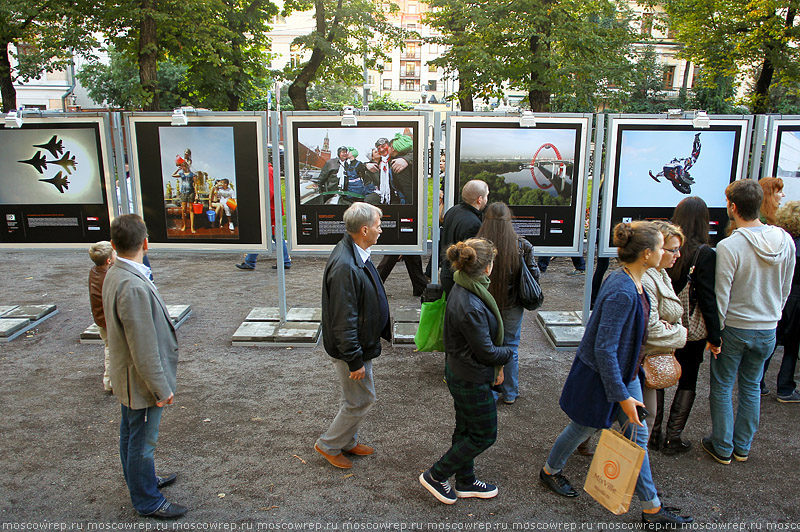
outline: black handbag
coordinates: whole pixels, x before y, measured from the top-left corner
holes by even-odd
[[[520,245],[520,257],[521,261],[519,279],[519,287],[518,292],[521,305],[528,310],[537,310],[543,303],[544,299],[544,295],[540,286],[532,274],[527,265],[525,260],[524,253]]]

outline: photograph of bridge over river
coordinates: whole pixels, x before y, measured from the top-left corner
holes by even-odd
[[[460,133],[458,168],[459,191],[468,180],[479,179],[488,183],[490,191],[490,201],[502,201],[511,206],[519,205],[540,206],[568,206],[572,205],[576,141],[577,131],[573,129],[469,128],[461,128]]]
[[[489,202],[503,201],[511,207],[515,232],[529,240],[539,252],[566,255],[579,253],[583,241],[585,180],[590,115],[559,115],[537,116],[535,127],[520,127],[519,116],[471,115],[450,117],[448,147],[453,156],[449,158],[447,176],[451,183],[450,201],[454,204],[460,202],[460,191],[467,182],[479,178],[489,185]]]

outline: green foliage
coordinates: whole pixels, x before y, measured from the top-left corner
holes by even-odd
[[[28,81],[39,77],[44,72],[51,72],[63,69],[71,64],[74,54],[87,55],[95,43],[90,34],[94,28],[90,16],[98,8],[96,0],[1,0],[0,5],[0,83],[4,110],[16,108],[14,81]],[[18,62],[13,72],[10,68],[8,46],[13,44],[17,49],[14,59]]]
[[[388,93],[374,99],[369,104],[370,110],[399,111],[412,110],[413,106],[405,103],[393,100],[390,97]]]
[[[129,109],[141,109],[148,99],[148,95],[140,83],[137,64],[129,57],[121,53],[113,45],[108,47],[109,65],[96,60],[86,65],[76,75],[83,86],[87,88],[90,97],[97,102],[106,102],[114,108]],[[182,65],[177,65],[169,61],[164,61],[159,66],[158,86],[160,101],[164,109],[172,109],[189,103],[187,91],[180,89],[186,77],[187,68]]]
[[[486,101],[504,94],[503,80],[508,80],[512,87],[528,91],[528,104],[535,110],[549,110],[551,103],[559,110],[594,111],[600,99],[615,94],[613,87],[623,85],[629,65],[627,57],[633,38],[628,21],[628,12],[624,4],[611,0],[564,0],[560,1],[502,0],[487,3],[467,0],[430,0],[430,6],[435,9],[426,16],[426,21],[442,35],[428,39],[449,48],[445,54],[434,62],[448,73],[459,72],[459,98],[463,101],[476,96]]]
[[[360,84],[365,62],[367,68],[376,69],[378,62],[389,59],[387,51],[403,42],[410,33],[391,24],[383,10],[372,0],[288,0],[284,5],[283,15],[287,16],[296,11],[314,10],[316,26],[310,33],[296,38],[292,44],[300,51],[311,51],[310,59],[297,65],[289,63],[281,74],[283,78],[292,82],[288,92],[296,109],[300,110],[309,108],[307,91],[314,81],[318,84],[336,82],[352,85]],[[397,10],[396,4],[389,4],[391,13]]]
[[[669,18],[668,22],[678,39],[685,44],[680,55],[702,66],[705,83],[698,98],[718,107],[732,104],[727,97],[729,85],[736,91],[730,80],[735,79],[738,73],[751,71],[753,65],[757,65],[758,82],[751,87],[745,101],[755,113],[775,111],[781,103],[773,101],[770,87],[781,85],[786,87],[797,86],[800,80],[800,33],[796,24],[797,0],[666,0],[663,5]]]
[[[469,180],[476,179],[483,180],[488,184],[490,192],[490,201],[502,201],[510,205],[570,205],[571,199],[569,195],[552,196],[547,192],[538,188],[528,187],[521,187],[514,182],[507,183],[501,174],[519,171],[519,162],[513,162],[490,160],[483,161],[461,161],[459,166],[460,178],[459,191]]]
[[[345,106],[361,106],[361,96],[352,86],[342,83],[333,82],[327,83],[316,82],[310,87],[307,92],[310,110],[322,110],[339,111]]]

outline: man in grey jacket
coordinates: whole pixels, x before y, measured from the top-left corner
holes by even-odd
[[[783,229],[760,223],[759,212],[764,193],[756,181],[745,179],[730,184],[726,189],[728,215],[736,227],[732,234],[718,244],[715,280],[716,299],[722,328],[720,353],[711,360],[710,405],[712,424],[712,435],[702,440],[703,449],[719,463],[729,464],[732,458],[739,462],[747,461],[752,441],[759,424],[760,398],[760,382],[765,361],[774,350],[776,326],[789,294],[795,262],[795,247],[791,238]],[[738,380],[738,407],[734,421],[732,394],[734,383]]]
[[[134,507],[140,515],[165,519],[176,518],[186,514],[187,508],[166,500],[159,490],[175,480],[176,474],[158,478],[155,473],[154,454],[163,408],[174,401],[178,352],[176,333],[167,309],[154,284],[150,281],[149,268],[143,264],[143,257],[148,248],[147,229],[142,218],[134,214],[127,214],[115,218],[111,226],[111,243],[117,253],[117,260],[106,276],[102,292],[106,320],[110,359],[110,372],[115,394],[121,402],[120,455],[124,475]]]

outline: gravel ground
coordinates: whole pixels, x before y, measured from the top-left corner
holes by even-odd
[[[150,253],[157,284],[168,304],[190,304],[194,313],[178,332],[181,347],[176,401],[164,414],[157,454],[159,472],[179,472],[178,482],[164,490],[167,497],[191,509],[185,518],[168,524],[138,517],[131,507],[118,458],[119,403],[102,391],[102,347],[78,343],[79,335],[91,322],[86,281],[91,262],[85,252],[3,252],[2,305],[56,303],[60,312],[28,334],[0,346],[0,520],[3,530],[41,529],[64,526],[76,530],[138,527],[177,530],[227,529],[342,530],[410,529],[425,530],[514,530],[632,528],[639,522],[640,506],[635,499],[628,514],[614,517],[585,493],[573,500],[561,499],[538,484],[538,471],[567,418],[558,407],[558,397],[574,353],[552,350],[529,312],[524,318],[520,359],[521,398],[512,406],[499,404],[499,441],[475,461],[479,477],[499,485],[500,495],[492,500],[461,500],[451,507],[441,504],[419,485],[416,477],[447,450],[454,421],[452,403],[442,379],[443,356],[387,345],[374,367],[378,402],[362,426],[361,439],[378,450],[372,457],[357,457],[352,471],[333,469],[312,447],[317,436],[326,429],[338,408],[338,391],[332,367],[323,348],[231,347],[231,336],[253,306],[277,306],[277,275],[264,255],[255,272],[234,269],[241,255]],[[701,528],[798,529],[800,522],[797,493],[799,405],[778,404],[773,395],[763,400],[761,425],[748,462],[724,466],[712,461],[696,444],[710,429],[707,395],[708,363],[702,366],[697,403],[685,434],[695,445],[685,456],[652,455],[653,471],[666,503],[694,514]],[[543,279],[547,310],[580,310],[584,278],[566,275],[572,268],[569,259],[556,259]],[[287,276],[288,307],[318,306],[324,258],[297,258]],[[402,263],[386,283],[392,308],[416,304]],[[591,460],[576,455],[564,472],[578,487],[582,485]],[[778,363],[773,363],[767,378],[773,389]]]

